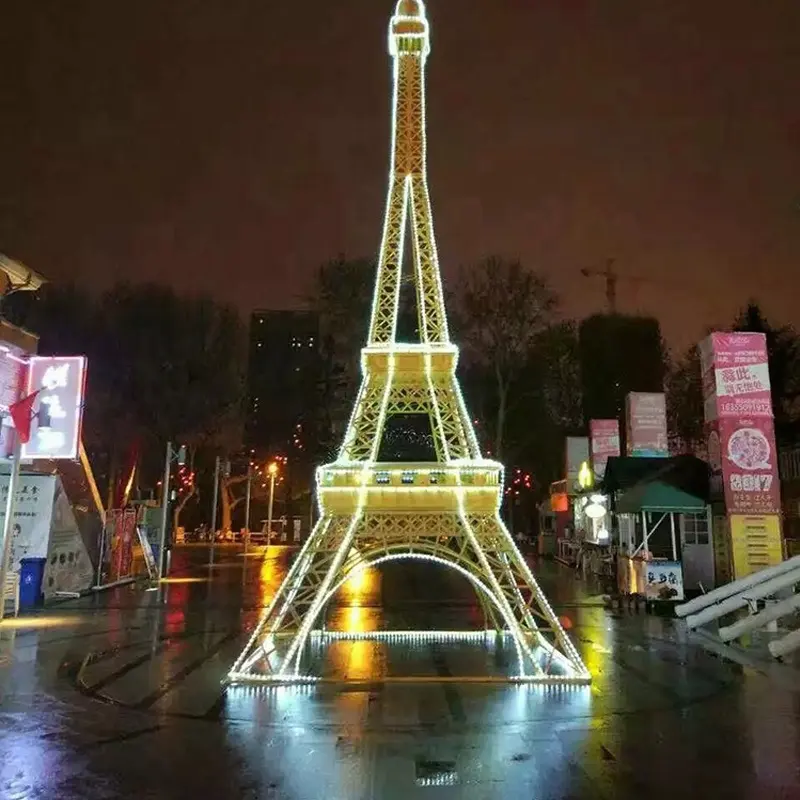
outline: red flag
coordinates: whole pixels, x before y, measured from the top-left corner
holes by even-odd
[[[13,404],[9,408],[9,412],[19,439],[22,444],[27,443],[30,439],[33,403],[40,390],[37,390]]]

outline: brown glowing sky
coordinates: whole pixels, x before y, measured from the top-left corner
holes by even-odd
[[[492,253],[507,254],[548,273],[563,295],[565,313],[581,314],[603,307],[603,284],[578,274],[614,255],[620,271],[649,280],[620,284],[621,308],[657,314],[674,344],[690,342],[705,323],[726,322],[749,295],[757,295],[775,320],[800,322],[800,3],[785,0],[429,0],[434,40],[429,72],[429,167],[443,271]],[[297,306],[315,266],[338,253],[373,255],[380,235],[387,165],[389,72],[385,32],[393,0],[139,0],[135,3],[94,0],[2,1],[4,65],[0,79],[0,251],[19,258],[53,278],[105,283],[118,278],[168,280],[179,288],[208,290],[242,308]]]

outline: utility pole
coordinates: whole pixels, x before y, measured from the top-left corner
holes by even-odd
[[[270,488],[268,508],[267,539],[267,545],[271,545],[272,529],[272,521],[274,496],[275,478],[278,471],[278,466],[276,462],[271,462],[268,467],[268,473],[270,477]]]
[[[618,273],[614,270],[615,258],[607,258],[604,270],[592,270],[585,268],[581,269],[581,274],[585,277],[604,277],[606,284],[606,294],[607,310],[609,314],[617,314],[617,285],[619,277]]]
[[[220,467],[221,461],[219,456],[217,456],[215,462],[214,481],[212,499],[212,509],[210,529],[211,542],[210,561],[213,565],[216,533],[216,525],[220,475]]]
[[[169,493],[169,488],[171,473],[171,465],[173,460],[176,460],[178,464],[182,466],[185,462],[186,458],[186,446],[180,446],[178,450],[173,450],[172,443],[168,442],[166,448],[165,464],[162,491],[162,505],[158,576],[160,581],[164,576],[166,560],[165,556],[166,534],[168,523]]]

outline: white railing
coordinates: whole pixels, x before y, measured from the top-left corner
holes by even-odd
[[[800,581],[800,555],[772,567],[765,569],[715,590],[676,607],[676,615],[684,618],[688,630],[694,630],[745,607],[750,607],[754,613],[719,629],[718,634],[720,642],[729,642],[739,638],[745,634],[762,628],[792,614],[800,608],[800,595],[794,594],[794,588]],[[800,646],[800,629],[769,643],[769,650],[774,657],[782,657]],[[782,595],[791,590],[791,595],[767,606],[761,611],[755,612],[759,600],[775,597],[778,593]]]

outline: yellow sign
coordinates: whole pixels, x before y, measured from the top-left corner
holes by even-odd
[[[730,515],[730,525],[734,579],[742,578],[764,568],[778,564],[783,560],[783,552],[780,519],[779,515]]]
[[[592,487],[594,483],[594,476],[588,462],[584,461],[581,465],[578,475],[578,480],[579,486],[583,489],[588,489]]]

